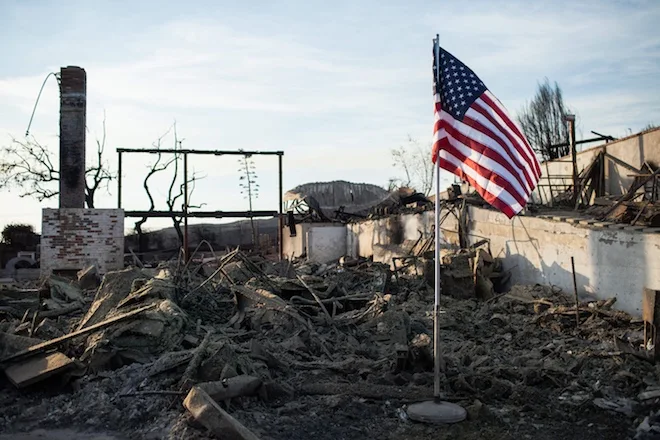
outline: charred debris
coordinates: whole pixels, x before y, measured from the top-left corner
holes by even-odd
[[[157,269],[129,268],[100,277],[94,267],[81,271],[75,280],[51,276],[32,286],[3,286],[0,292],[0,364],[5,374],[0,401],[0,424],[10,432],[64,426],[116,432],[134,438],[198,438],[267,439],[310,438],[437,438],[437,430],[407,420],[405,405],[432,396],[432,280],[414,274],[414,265],[398,265],[395,272],[387,265],[346,257],[333,264],[312,264],[303,260],[275,262],[236,249],[219,255],[197,251],[187,264],[182,259],[162,263]],[[471,248],[448,250],[443,256],[442,342],[444,399],[468,407],[469,421],[440,429],[445,438],[505,438],[512,433],[553,439],[569,430],[586,438],[653,438],[659,434],[660,368],[655,362],[655,348],[646,338],[643,322],[612,308],[614,301],[578,302],[554,287],[517,285],[505,293],[499,280],[506,276],[485,242]]]

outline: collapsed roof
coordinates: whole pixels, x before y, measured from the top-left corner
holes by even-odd
[[[319,221],[323,222],[338,221],[348,221],[352,218],[365,218],[372,214],[377,214],[382,211],[386,213],[412,203],[429,204],[429,198],[411,188],[402,187],[390,192],[379,186],[365,183],[355,183],[343,181],[332,181],[303,184],[287,192],[284,197],[286,211],[303,216],[299,221]]]
[[[390,193],[385,189],[376,185],[364,183],[355,183],[340,180],[328,182],[316,182],[299,185],[285,194],[283,199],[287,205],[287,210],[303,203],[330,216],[335,212],[343,208],[352,213],[365,213],[390,197]]]

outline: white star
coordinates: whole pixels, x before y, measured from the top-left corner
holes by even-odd
[[[472,80],[472,84],[476,84],[478,82],[476,80]]]
[[[477,85],[476,87],[475,85],[474,90],[477,91],[478,89]]]
[[[461,65],[460,70],[464,70],[464,66],[462,66]]]
[[[449,61],[453,64],[454,63],[454,59],[452,59]]]
[[[470,97],[473,96],[472,92],[468,92],[467,95],[468,96]]]
[[[460,94],[459,97],[461,100],[464,96],[464,94]]]
[[[461,105],[465,105],[466,103],[466,101],[462,100],[461,103]]]
[[[456,72],[452,75],[455,77],[459,76],[458,75],[458,73]]]

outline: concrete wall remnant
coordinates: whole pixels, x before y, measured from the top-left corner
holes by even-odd
[[[327,263],[335,261],[346,254],[346,242],[347,232],[344,224],[333,226],[334,225],[319,226],[313,225],[307,232],[308,254],[309,259],[321,263]]]
[[[599,299],[618,298],[615,307],[637,316],[641,314],[642,288],[660,289],[660,233],[650,231],[578,225],[532,216],[518,216],[511,219],[496,211],[472,206],[468,208],[470,244],[485,238],[489,239],[492,255],[503,259],[503,268],[512,272],[512,283],[555,285],[569,293],[573,291],[573,283],[570,257],[575,258],[578,287],[580,295],[589,295]],[[392,244],[391,221],[387,219],[377,219],[347,225],[347,254],[354,257],[375,257],[380,254],[379,248]],[[422,231],[427,238],[431,234],[434,217],[432,210],[421,214],[402,214],[399,220],[404,226],[404,238],[409,241],[417,238],[416,231]],[[443,242],[451,244],[458,244],[458,223],[454,216],[447,216],[441,227]]]
[[[347,230],[345,225],[333,223],[300,223],[295,225],[296,231],[296,235],[292,237],[288,227],[283,228],[283,254],[285,258],[296,258],[306,255],[312,261],[322,263],[326,263],[338,259],[346,254],[347,246]]]
[[[70,208],[68,209],[43,209],[40,266],[42,275],[47,275],[57,270],[78,271],[95,264],[103,275],[109,271],[122,269],[124,265],[124,220],[123,209],[96,209]]]
[[[633,173],[641,168],[645,161],[660,167],[660,128],[655,128],[615,141],[581,151],[577,155],[577,163],[579,172],[589,167],[599,153],[603,152],[607,154],[604,172],[605,186],[606,193],[610,195],[621,195],[627,192],[634,180]],[[542,177],[537,188],[532,195],[535,202],[548,202],[550,193],[546,185],[550,183],[553,187],[553,194],[555,195],[565,190],[568,185],[572,185],[572,164],[569,156],[552,161],[541,163]]]
[[[496,211],[472,206],[468,208],[469,221],[468,242],[474,243],[485,238],[489,240],[493,256],[503,259],[503,269],[511,272],[511,282],[515,284],[533,284],[554,285],[569,293],[574,291],[570,257],[574,257],[579,295],[601,299],[618,298],[615,307],[636,316],[641,315],[643,288],[660,290],[660,234],[652,229],[628,228],[573,224],[563,221],[531,216],[518,216],[511,219]],[[428,211],[417,214],[407,214],[347,224],[345,228],[346,256],[372,258],[376,261],[390,263],[391,256],[404,254],[409,250],[406,246],[418,239],[421,231],[423,237],[431,236],[435,212]],[[285,228],[285,257],[307,254],[311,261],[315,261],[314,240],[309,241],[309,232],[316,224],[296,224],[297,235],[291,238]],[[454,216],[448,215],[441,226],[443,245],[458,245],[458,222]],[[336,226],[331,233],[336,244],[342,242],[344,235]],[[395,243],[397,237],[403,231],[403,244]]]

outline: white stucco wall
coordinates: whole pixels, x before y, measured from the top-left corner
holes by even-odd
[[[307,223],[295,224],[296,235],[292,237],[288,226],[282,229],[283,250],[283,254],[285,258],[299,257],[307,252],[307,232],[311,224]]]
[[[601,299],[616,297],[618,308],[634,315],[641,315],[641,294],[644,287],[660,290],[660,234],[616,229],[589,227],[532,217],[517,217],[510,220],[498,212],[471,207],[471,228],[474,233],[490,238],[492,254],[504,258],[504,268],[512,270],[512,281],[518,283],[537,283],[557,285],[567,292],[573,292],[573,285],[570,256],[574,257],[578,289],[581,294],[589,294]]]
[[[346,254],[347,246],[347,229],[343,224],[329,223],[301,223],[295,225],[296,231],[296,235],[292,237],[288,227],[283,228],[283,253],[285,258],[298,257],[306,253],[309,260],[322,263],[335,260]]]
[[[321,263],[326,263],[334,261],[346,254],[347,230],[344,225],[338,225],[336,226],[320,226],[316,227],[312,226],[307,233],[308,253],[309,260]]]
[[[576,274],[579,294],[586,294],[602,299],[617,297],[617,308],[637,316],[641,314],[641,293],[644,287],[660,290],[660,233],[582,226],[535,217],[520,216],[511,220],[495,211],[470,206],[469,238],[472,243],[484,238],[489,238],[493,255],[504,259],[504,268],[512,271],[512,283],[556,285],[569,294],[573,291],[571,256],[575,258]],[[399,229],[403,230],[403,239],[414,240],[418,237],[417,230],[422,230],[426,234],[431,234],[434,215],[433,211],[422,214],[398,216],[348,225],[347,254],[354,256],[370,257],[374,255],[374,246],[393,244],[392,236],[400,236]],[[440,227],[445,241],[457,243],[456,219],[450,214]]]

